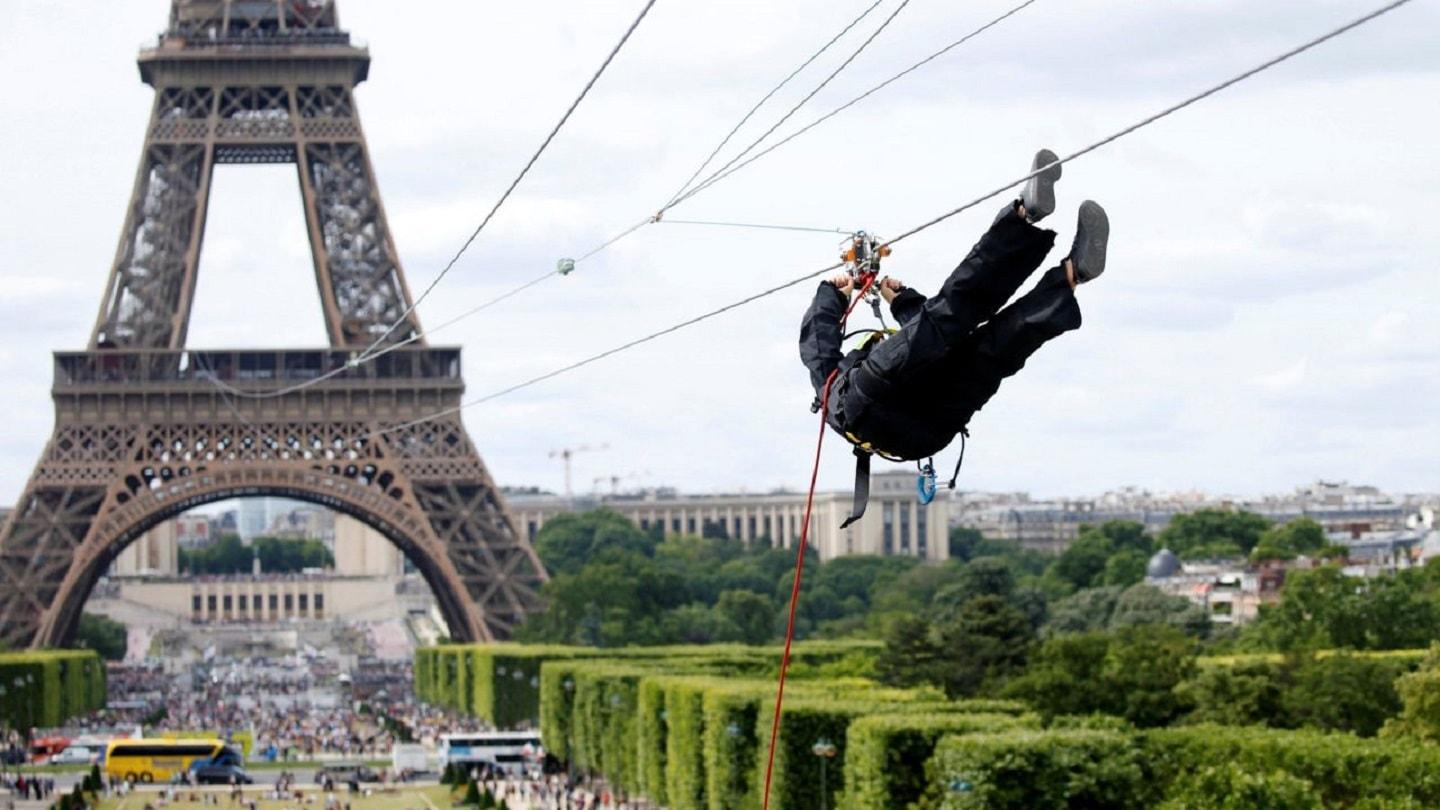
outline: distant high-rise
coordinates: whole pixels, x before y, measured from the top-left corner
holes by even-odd
[[[247,543],[264,533],[270,522],[268,499],[262,498],[251,498],[240,502],[238,518],[238,528],[241,539]]]

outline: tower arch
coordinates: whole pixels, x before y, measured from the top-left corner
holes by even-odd
[[[73,631],[86,594],[120,548],[179,507],[236,493],[283,494],[333,506],[368,522],[405,549],[431,582],[457,640],[503,639],[539,602],[536,590],[547,577],[455,412],[464,391],[459,349],[426,346],[379,194],[353,92],[368,74],[369,54],[340,28],[334,0],[172,0],[169,27],[138,59],[142,79],[156,90],[134,188],[88,350],[55,353],[53,433],[13,512],[0,527],[0,644],[45,646],[63,643]],[[195,351],[185,348],[214,166],[222,163],[242,165],[292,163],[297,172],[329,349]],[[358,352],[378,342],[393,350],[373,361],[355,365]],[[439,412],[452,414],[417,426],[409,422]]]

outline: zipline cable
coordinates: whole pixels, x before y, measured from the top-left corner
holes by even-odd
[[[872,88],[865,93],[808,125],[802,129],[737,165],[731,166],[727,164],[728,169],[723,176],[711,176],[699,186],[686,192],[682,196],[668,204],[656,215],[649,216],[640,220],[574,259],[574,265],[578,265],[604,251],[648,225],[661,221],[660,215],[671,208],[691,198],[708,187],[754,162],[758,158],[815,127],[884,87],[955,48],[1037,1],[1038,0],[1027,0],[998,17],[911,66],[899,74]],[[236,397],[256,399],[266,399],[277,398],[304,390],[334,378],[344,373],[348,369],[370,361],[423,339],[430,333],[452,325],[487,309],[535,286],[555,276],[567,274],[558,270],[550,270],[524,282],[494,298],[485,301],[462,314],[432,329],[416,333],[382,348],[377,348],[384,336],[378,340],[344,367],[334,369],[318,377],[297,385],[268,392],[251,392],[227,385],[217,380],[212,380],[216,385]],[[771,95],[782,87],[811,62],[865,17],[879,2],[868,9],[825,46],[772,91]],[[415,307],[433,289],[433,285],[415,303]],[[697,175],[714,159],[713,154],[695,175]],[[401,317],[387,332],[387,336],[405,317]],[[787,114],[787,118],[799,109],[798,105]],[[858,50],[846,61],[852,61],[858,54]],[[766,100],[762,99],[760,104],[756,104],[756,110]],[[746,122],[742,119],[741,125],[737,125],[736,130]],[[834,78],[834,73],[825,82]],[[872,40],[879,30],[869,38]],[[733,138],[733,132],[726,139]],[[414,310],[414,305],[407,313]],[[693,181],[693,177],[686,185]],[[446,272],[450,269],[447,265]]]
[[[408,319],[455,265],[497,213],[519,184],[533,167],[613,61],[655,4],[656,0],[647,0],[645,5],[571,104],[529,160],[454,256],[414,302],[362,353],[362,359],[377,348],[392,332]]]
[[[829,112],[797,131],[731,167],[722,167],[688,193],[671,203],[671,207],[685,201],[834,117],[902,78],[917,70],[1030,6],[1038,0],[1025,0],[1023,2],[910,66]]]
[[[684,220],[667,220],[661,220],[660,224],[725,227],[749,229],[758,229],[818,233],[852,235],[856,231],[838,228],[826,228],[765,224],[718,221]]]
[[[744,126],[770,99],[843,37],[853,29],[885,0],[876,0],[864,10],[840,31],[775,86],[750,108],[697,168],[671,199],[672,203],[688,190],[690,186],[715,159]]]
[[[649,0],[529,160],[456,253],[425,289],[386,330],[357,356],[344,365],[303,383],[268,392],[251,392],[231,386],[211,376],[209,380],[218,388],[234,396],[251,399],[273,399],[302,391],[334,378],[361,364],[422,339],[428,332],[418,331],[404,339],[381,349],[381,343],[410,317],[473,244],[549,146],[645,18],[657,0]],[[557,272],[551,271],[467,312],[464,317],[468,317],[525,290]],[[451,325],[457,318],[443,325]]]
[[[1018,5],[870,89],[774,144],[732,166],[728,164],[697,185],[670,202],[657,212],[641,220],[588,251],[575,260],[577,264],[605,250],[649,224],[663,220],[664,214],[671,209],[692,198],[716,183],[748,166],[760,158],[827,121],[884,88],[981,34],[1039,0],[1025,0]]]
[[[1241,73],[1208,88],[1051,163],[997,188],[915,227],[884,243],[887,247],[896,244],[999,195],[1056,166],[1063,165],[1158,121],[1326,42],[1359,27],[1413,1],[1395,0]],[[808,273],[689,319],[484,396],[436,412],[432,414],[373,432],[371,436],[383,435],[449,416],[546,381],[697,324],[845,266],[843,261]]]
[[[717,173],[722,172],[734,165],[767,139],[826,87],[864,52],[909,4],[911,0],[902,0],[886,19],[838,66],[813,89],[793,106],[763,133],[720,168]],[[661,213],[677,204],[679,200],[686,199],[694,193],[683,194],[663,207]]]
[[[1280,55],[1231,79],[1214,86],[1093,144],[1031,174],[1035,175],[1081,156],[1218,92],[1406,4],[1412,0],[1396,0],[1391,3]],[[830,387],[836,375],[832,374],[826,382],[821,412],[820,441],[817,445],[810,493],[808,497],[806,526],[802,528],[802,544],[798,552],[795,580],[791,595],[785,652],[782,657],[771,732],[768,746],[767,765],[762,797],[762,810],[769,810],[772,773],[784,698],[784,686],[788,668],[791,639],[800,593],[800,576],[803,570],[804,538],[808,526],[809,502],[812,501],[826,426],[827,411],[825,405],[828,401]],[[1012,184],[916,227],[891,240],[892,244],[924,230],[1013,186]]]

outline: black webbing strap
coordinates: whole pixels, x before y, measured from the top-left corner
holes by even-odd
[[[965,454],[966,444],[969,434],[967,427],[962,427],[959,432],[961,439],[961,447],[959,456],[951,479],[948,484],[949,490],[954,490],[963,464]]]
[[[846,528],[862,518],[868,506],[870,481],[870,458],[871,454],[857,447],[854,451],[857,460],[855,478],[852,511],[848,518],[841,524],[840,528]]]

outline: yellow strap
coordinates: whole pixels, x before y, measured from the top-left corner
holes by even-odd
[[[848,432],[844,434],[848,441],[858,448],[866,452],[871,453],[887,460],[895,462],[903,462],[904,460],[897,456],[877,448],[869,442],[860,439],[852,433]]]

